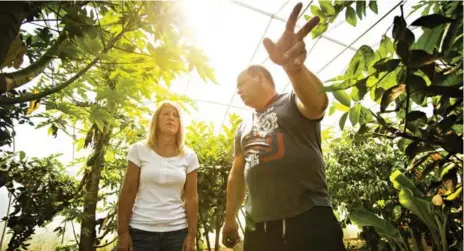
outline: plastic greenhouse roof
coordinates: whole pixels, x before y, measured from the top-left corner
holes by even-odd
[[[279,92],[286,92],[292,90],[288,78],[282,69],[267,59],[267,54],[262,44],[263,37],[268,37],[273,40],[277,39],[283,31],[286,20],[297,1],[279,0],[244,0],[240,1],[224,0],[203,0],[199,1],[185,0],[186,15],[198,45],[204,49],[210,59],[210,64],[214,69],[218,84],[205,83],[196,72],[173,81],[171,91],[186,95],[195,101],[197,109],[191,109],[185,120],[187,124],[192,120],[212,121],[218,130],[221,125],[228,122],[228,114],[235,113],[243,117],[251,114],[251,109],[245,106],[236,94],[236,78],[239,72],[250,64],[262,64],[269,69],[272,74]],[[321,38],[312,40],[310,35],[305,39],[308,55],[305,64],[309,69],[317,74],[323,82],[343,72],[357,49],[364,44],[377,47],[383,34],[388,30],[387,35],[391,36],[391,26],[394,16],[400,14],[399,1],[381,0],[377,2],[379,13],[375,14],[368,10],[366,16],[354,27],[347,23],[342,12]],[[20,124],[16,129],[21,132],[16,135],[16,151],[22,150],[33,156],[41,157],[54,153],[63,153],[62,159],[65,163],[78,155],[85,154],[80,152],[75,155],[71,140],[68,136],[59,134],[57,138],[49,137],[44,129],[43,133],[36,130],[24,128]],[[337,130],[338,120],[342,113],[337,112],[330,116],[326,115],[322,122],[322,130],[333,125]],[[318,5],[318,1],[303,1],[304,14],[310,14],[310,4]],[[405,2],[404,12],[409,13],[413,5],[419,1],[415,0]],[[420,13],[418,12],[408,18],[408,23],[416,19]],[[302,26],[305,22],[302,16],[296,25]],[[145,104],[152,107],[152,101]],[[332,102],[333,98],[330,93],[329,98]],[[415,33],[421,29],[415,29]]]
[[[188,10],[188,17],[200,45],[206,52],[211,60],[219,85],[206,84],[198,75],[194,73],[184,79],[180,79],[173,86],[173,91],[185,94],[196,101],[198,110],[192,110],[188,116],[190,119],[211,121],[217,126],[227,122],[227,114],[234,113],[244,117],[252,110],[246,107],[235,93],[236,78],[239,72],[250,64],[263,64],[272,73],[278,92],[286,92],[292,90],[287,76],[281,68],[270,61],[262,43],[263,37],[268,37],[275,41],[284,29],[286,21],[294,5],[300,1],[276,0],[233,1],[229,0],[207,0],[205,1],[186,2]],[[363,45],[368,45],[374,48],[378,46],[383,34],[391,35],[391,26],[394,16],[400,15],[400,1],[382,0],[377,2],[379,11],[377,15],[368,9],[366,17],[358,21],[357,26],[353,27],[345,21],[345,16],[342,12],[321,38],[313,39],[308,35],[305,40],[308,54],[305,64],[312,71],[323,81],[327,80],[343,72],[357,49]],[[322,122],[323,128],[337,123],[340,114],[335,113],[331,116],[326,116]],[[318,1],[303,1],[303,7],[304,15],[311,15],[310,5],[319,5]],[[404,14],[410,13],[412,6],[419,1],[405,1]],[[421,12],[417,12],[407,18],[408,23],[416,19]],[[301,13],[297,24],[300,28],[306,21]],[[329,99],[334,100],[330,94]]]

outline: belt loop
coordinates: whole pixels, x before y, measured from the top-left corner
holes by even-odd
[[[285,238],[286,230],[286,222],[285,217],[282,221],[283,227],[283,234],[282,238]]]
[[[265,220],[264,222],[264,230],[265,234],[267,230],[267,225]]]

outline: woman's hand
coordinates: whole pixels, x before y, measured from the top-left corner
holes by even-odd
[[[132,239],[129,233],[124,233],[126,234],[119,235],[118,238],[118,243],[116,247],[115,251],[133,251]]]
[[[188,234],[183,243],[183,246],[182,251],[194,251],[195,249],[195,236],[190,234]]]

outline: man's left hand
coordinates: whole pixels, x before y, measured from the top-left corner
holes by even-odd
[[[287,21],[286,28],[284,32],[279,39],[277,43],[272,42],[268,37],[264,39],[263,43],[269,55],[269,58],[275,63],[284,67],[287,72],[292,72],[301,69],[306,58],[306,53],[305,44],[303,40],[306,36],[319,22],[319,17],[315,17],[308,21],[298,32],[294,32],[298,16],[302,8],[302,3],[298,3],[294,8]]]

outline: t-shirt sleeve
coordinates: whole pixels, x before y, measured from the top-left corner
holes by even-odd
[[[193,150],[188,156],[188,162],[187,160],[188,165],[186,171],[186,173],[189,173],[199,168],[199,161],[197,155]]]
[[[129,151],[126,159],[129,161],[130,161],[136,165],[136,166],[140,167],[141,165],[141,161],[139,155],[139,148],[137,144],[133,144],[135,145],[132,145]]]
[[[241,127],[242,129],[242,124],[240,124],[237,128],[235,133],[234,142],[234,157],[238,156],[238,155],[242,154],[243,150],[242,152],[241,138],[242,132]]]
[[[315,122],[320,122],[325,117],[325,113],[321,118],[315,119],[309,119],[303,116],[299,110],[298,111],[297,102],[297,97],[294,91],[293,90],[289,93],[289,97],[291,105],[298,113],[304,118],[307,120]]]

